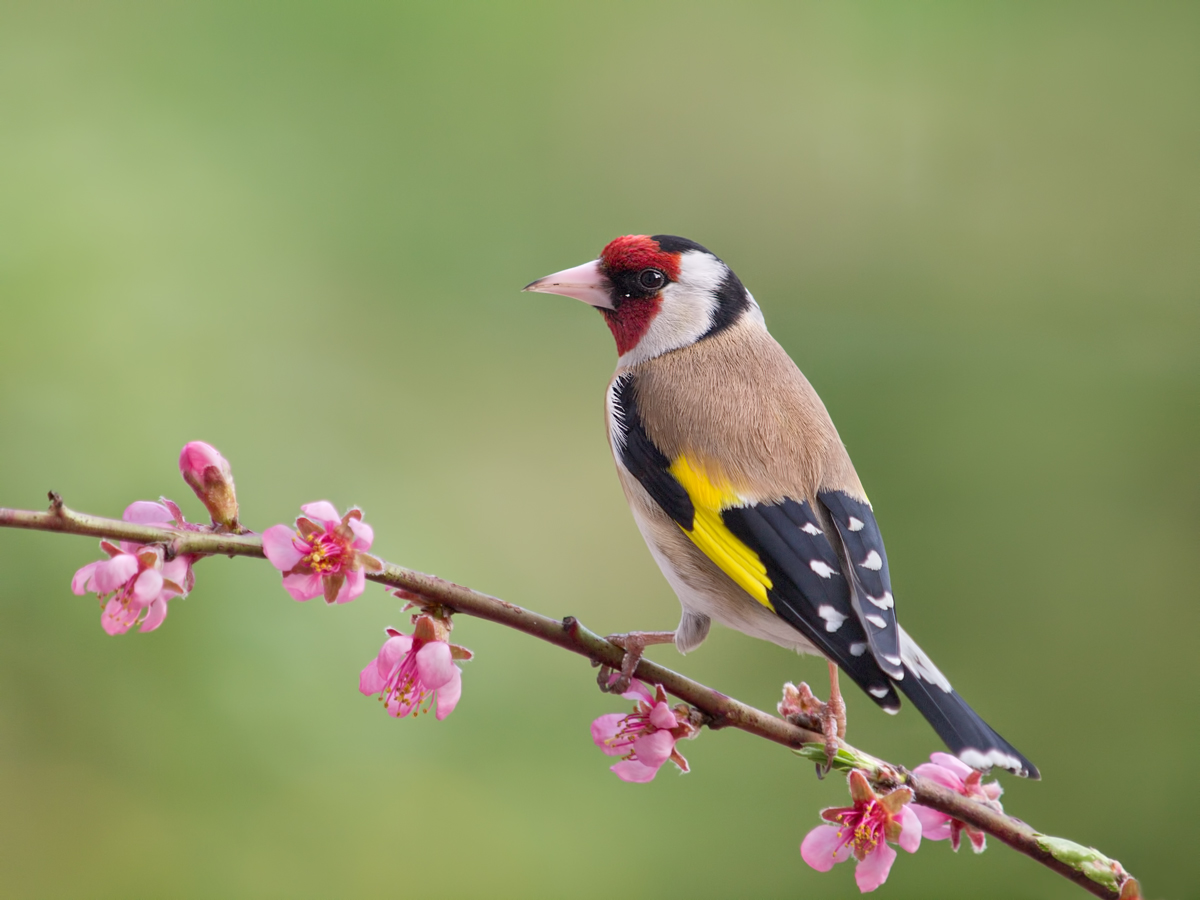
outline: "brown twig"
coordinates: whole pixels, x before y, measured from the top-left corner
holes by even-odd
[[[913,789],[915,802],[959,819],[1045,865],[1099,897],[1126,900],[1136,896],[1136,883],[1116,864],[1099,856],[1118,873],[1105,880],[1093,860],[1083,866],[1059,845],[1084,851],[1091,849],[1042,835],[1026,824],[967,797],[856,750],[843,742],[839,758],[851,761],[845,766],[862,769],[876,784],[889,788],[903,783]],[[619,669],[625,652],[581,624],[571,615],[560,621],[431,575],[388,563],[380,573],[367,573],[367,579],[404,591],[419,602],[435,603],[447,609],[507,626],[587,658],[593,663]],[[47,512],[0,508],[0,527],[51,531],[164,546],[168,555],[191,554],[264,557],[261,538],[252,534],[231,534],[205,529],[195,531],[127,522],[80,513],[66,507],[56,493],[50,492],[51,506]],[[825,736],[738,701],[644,658],[634,672],[644,682],[661,684],[665,690],[703,713],[703,722],[711,728],[733,727],[796,750],[815,744],[823,756]]]

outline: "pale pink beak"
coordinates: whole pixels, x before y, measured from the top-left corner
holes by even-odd
[[[550,275],[530,283],[522,290],[555,294],[575,298],[593,306],[608,309],[614,309],[610,295],[611,284],[601,270],[599,260],[594,260],[585,264]]]

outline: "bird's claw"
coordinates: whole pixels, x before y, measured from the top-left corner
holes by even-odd
[[[809,721],[824,737],[826,756],[826,765],[817,765],[817,776],[822,779],[832,768],[833,763],[846,732],[846,715],[845,706],[839,691],[831,691],[830,701],[825,702],[816,697],[806,683],[802,682],[795,688],[796,693],[789,699],[795,710],[795,717]]]
[[[674,642],[675,632],[631,632],[608,635],[605,639],[625,651],[619,672],[609,665],[602,665],[597,681],[602,691],[617,694],[624,694],[628,689],[647,646],[657,644]]]

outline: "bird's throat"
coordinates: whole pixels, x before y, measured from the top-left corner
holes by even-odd
[[[616,342],[619,356],[623,356],[637,346],[650,328],[661,307],[661,296],[645,299],[624,299],[616,310],[600,309]]]

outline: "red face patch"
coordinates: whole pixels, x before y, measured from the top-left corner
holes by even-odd
[[[605,270],[611,274],[636,271],[651,267],[660,269],[672,282],[678,278],[680,269],[679,254],[662,251],[658,243],[647,235],[629,235],[619,237],[608,244],[601,253],[600,259]]]
[[[616,342],[618,354],[623,355],[637,346],[649,328],[651,323],[659,311],[662,298],[656,297],[649,299],[634,299],[626,301],[616,310],[600,309]]]
[[[679,254],[662,251],[657,241],[645,235],[626,235],[613,240],[602,251],[600,259],[603,270],[618,285],[622,280],[622,276],[632,276],[648,268],[659,269],[671,281],[677,280],[680,269]],[[618,287],[613,301],[618,304],[615,310],[601,309],[616,342],[619,355],[623,355],[637,346],[648,330],[660,309],[662,301],[661,295],[621,297]]]

